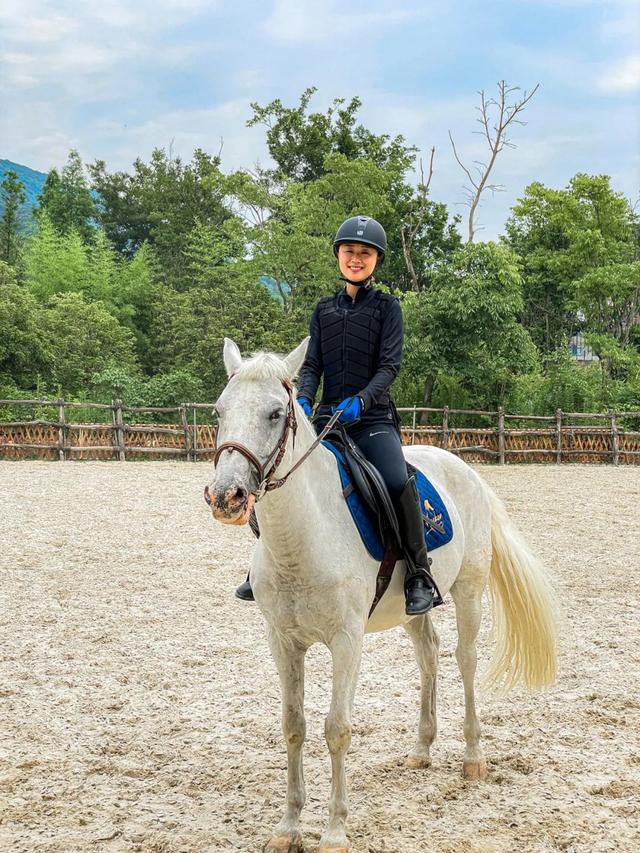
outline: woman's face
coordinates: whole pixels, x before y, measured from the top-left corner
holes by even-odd
[[[338,260],[340,271],[344,277],[356,282],[363,281],[369,277],[375,269],[378,253],[375,248],[366,244],[354,242],[355,243],[343,243],[338,246]]]

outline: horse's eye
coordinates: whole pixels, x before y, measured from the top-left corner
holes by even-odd
[[[274,421],[280,419],[281,415],[281,411],[280,409],[276,409],[270,414],[269,419]]]

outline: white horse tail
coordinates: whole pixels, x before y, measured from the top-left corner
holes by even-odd
[[[540,688],[550,685],[556,679],[557,639],[555,595],[544,569],[510,518],[502,501],[485,483],[491,507],[492,560],[489,579],[489,590],[493,614],[496,647],[486,678],[491,683],[502,683],[507,690],[521,682],[528,688]]]

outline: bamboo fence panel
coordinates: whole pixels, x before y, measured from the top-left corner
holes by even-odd
[[[214,457],[215,424],[202,421],[202,413],[211,413],[212,403],[185,403],[175,407],[130,407],[115,399],[111,404],[76,403],[59,400],[0,400],[0,418],[7,407],[44,407],[57,415],[57,421],[37,416],[30,420],[0,421],[0,459],[86,460],[91,459],[132,460],[166,458],[210,462]],[[410,425],[401,425],[402,442],[440,446],[471,462],[496,462],[500,464],[523,462],[562,463],[585,462],[631,465],[640,465],[640,431],[625,428],[623,419],[640,420],[640,412],[566,413],[559,410],[551,416],[507,414],[502,408],[497,411],[415,407],[398,409],[412,420]],[[70,416],[74,409],[102,411],[111,421],[99,423],[74,422]],[[127,420],[143,414],[162,415],[172,421],[165,423],[139,423]],[[439,423],[425,426],[417,423],[418,413],[439,418]],[[484,421],[482,426],[455,426],[459,417]]]

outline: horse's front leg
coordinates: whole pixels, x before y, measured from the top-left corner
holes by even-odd
[[[346,831],[346,822],[348,810],[345,767],[345,755],[351,743],[351,713],[361,658],[363,635],[363,625],[357,625],[350,629],[344,628],[337,634],[329,645],[333,666],[333,679],[331,707],[325,721],[325,735],[331,758],[332,768],[332,778],[328,825],[321,838],[319,853],[346,853],[348,846]]]
[[[295,853],[303,850],[302,839],[299,827],[299,819],[306,797],[303,770],[302,752],[306,729],[304,713],[304,661],[306,649],[297,646],[289,640],[285,643],[272,628],[269,632],[269,643],[280,677],[282,700],[282,728],[286,743],[288,760],[287,771],[287,797],[285,814],[275,829],[272,837],[267,846],[267,851],[279,851],[279,853]]]

